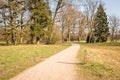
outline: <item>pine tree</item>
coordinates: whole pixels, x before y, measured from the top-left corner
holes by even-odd
[[[31,42],[33,43],[34,38],[35,38],[37,43],[39,43],[40,39],[40,38],[44,38],[46,36],[48,38],[51,32],[51,29],[52,25],[51,27],[52,20],[50,8],[48,4],[48,3],[43,0],[39,0],[38,2],[38,0],[34,0],[32,3],[31,15],[31,19],[32,23],[31,21],[32,24],[30,28],[31,28]]]
[[[94,31],[95,41],[98,42],[106,42],[107,40],[109,29],[108,27],[107,16],[102,5],[100,4],[97,11],[95,16],[94,19],[94,24],[95,30]]]

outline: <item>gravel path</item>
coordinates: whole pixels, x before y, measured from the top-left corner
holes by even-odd
[[[75,63],[76,64],[78,64],[74,62],[76,62],[76,56],[80,46],[76,44],[73,44],[73,45],[66,49],[51,57],[40,63],[35,66],[28,69],[19,74],[15,77],[10,79],[11,80],[79,80],[76,77]]]

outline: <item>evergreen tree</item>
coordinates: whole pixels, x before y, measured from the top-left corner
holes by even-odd
[[[95,30],[94,31],[95,41],[98,42],[106,42],[107,40],[109,29],[108,27],[107,16],[102,5],[100,4],[97,11],[95,16],[94,19],[94,24]]]
[[[26,12],[25,8],[26,9],[23,3],[26,1],[21,0],[23,1],[15,0],[8,0],[4,1],[1,5],[0,3],[0,7],[1,11],[0,12],[2,20],[1,22],[3,23],[4,32],[3,34],[5,38],[7,44],[14,44],[14,45],[18,44],[20,40],[20,39],[18,39],[20,38],[18,37],[23,38],[23,26],[24,28],[23,21],[23,17],[25,10]],[[19,16],[21,15],[21,20]],[[22,43],[22,39],[21,40]],[[19,24],[20,23],[22,24]]]
[[[36,42],[39,43],[40,39],[41,38],[42,40],[42,38],[46,39],[44,38],[49,38],[50,36],[51,31],[52,27],[51,29],[52,25],[51,27],[52,20],[50,8],[48,3],[43,0],[34,0],[31,5],[32,9],[31,10],[31,22],[32,24],[30,28],[31,30],[31,40],[32,44],[35,37]]]
[[[10,43],[16,45],[18,42],[19,33],[18,28],[18,24],[17,20],[19,11],[19,8],[18,3],[19,5],[18,1],[14,0],[8,0],[7,3],[8,13],[10,14],[7,15],[8,19],[8,23],[7,24],[9,27],[9,32],[8,30],[10,38]]]

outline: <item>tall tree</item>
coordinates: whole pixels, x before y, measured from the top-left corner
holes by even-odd
[[[27,4],[26,0],[20,0],[19,3],[19,13],[17,14],[21,17],[16,21],[18,21],[19,27],[19,38],[20,36],[19,40],[20,38],[19,42],[22,43],[23,43],[25,36],[25,35],[28,30],[27,31],[25,26],[27,25],[25,22],[25,18],[24,20],[25,14],[27,11]]]
[[[2,25],[3,23],[2,27],[4,28],[4,34],[6,39],[6,43],[11,43],[16,45],[16,44],[18,41],[18,28],[17,30],[18,26],[18,22],[17,22],[19,10],[18,4],[19,4],[17,0],[1,0],[3,1],[2,4],[0,2],[0,9],[2,9],[0,13],[1,14],[3,15],[1,15],[2,21]],[[9,40],[8,38],[9,36]]]
[[[109,22],[110,28],[111,38],[111,42],[115,42],[113,41],[116,40],[116,43],[118,38],[118,33],[120,24],[120,20],[119,17],[112,15],[114,16],[109,16]]]
[[[107,16],[102,5],[100,4],[97,11],[95,16],[94,19],[94,24],[95,30],[94,31],[95,41],[98,42],[106,42],[107,40],[109,30],[108,25]]]
[[[51,27],[52,20],[51,13],[48,3],[43,0],[34,0],[33,2],[32,0],[31,8],[31,12],[30,10],[31,14],[31,23],[32,23],[30,28],[31,30],[31,40],[32,44],[35,37],[36,42],[37,43],[39,43],[40,39],[44,38],[46,35],[48,39],[50,37],[51,29],[52,25]]]
[[[9,42],[8,37],[9,37],[8,33],[9,35],[8,31],[7,26],[6,20],[7,22],[7,14],[6,16],[7,9],[6,11],[7,6],[5,2],[0,2],[0,14],[1,18],[0,23],[3,23],[4,32],[3,35],[5,35],[5,40],[7,45]]]
[[[65,5],[63,9],[62,7],[62,12],[60,14],[60,18],[59,16],[60,20],[60,23],[59,23],[61,26],[61,34],[62,32],[61,37],[63,43],[65,39],[68,41],[72,40],[71,39],[71,35],[73,32],[73,28],[75,25],[76,20],[77,18],[76,13],[77,13],[75,9],[70,5],[68,4],[69,5]],[[66,33],[66,38],[65,36]]]
[[[21,13],[22,9],[22,7],[21,2],[25,2],[22,0],[23,1],[13,0],[5,0],[7,1],[4,0],[4,2],[1,6],[2,10],[1,15],[2,13],[2,20],[4,31],[4,33],[7,45],[8,43],[15,44],[16,45],[19,41],[19,37],[21,37],[21,33],[20,28],[22,31],[23,27],[23,20],[22,22],[23,19],[20,20],[20,16],[19,18],[20,14],[24,15],[23,14],[23,12]],[[22,25],[19,25],[19,21],[21,24]]]
[[[54,0],[52,1],[57,1],[57,4],[53,15],[52,24],[52,32],[50,36],[50,43],[52,43],[54,36],[55,30],[56,30],[55,26],[57,14],[58,14],[60,9],[64,6],[64,0]]]
[[[78,41],[81,41],[82,36],[85,30],[87,23],[86,19],[87,21],[87,19],[85,15],[81,12],[79,12],[79,26],[78,37]]]
[[[86,15],[87,20],[83,23],[87,23],[86,27],[87,26],[88,33],[87,42],[88,43],[92,42],[93,37],[92,39],[93,36],[93,32],[94,26],[93,28],[94,16],[96,11],[98,6],[99,6],[99,0],[83,0],[83,4],[84,12],[83,10],[85,17]]]

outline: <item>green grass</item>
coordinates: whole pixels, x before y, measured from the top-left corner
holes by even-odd
[[[68,47],[68,45],[21,45],[17,46],[0,46],[0,80],[7,80],[12,77],[19,73],[27,68],[32,66],[44,60],[52,55],[53,55],[58,52]]]
[[[104,46],[120,46],[120,41],[116,42],[112,43],[114,42],[110,43],[110,41],[106,41],[108,42],[98,43],[87,43],[87,45],[91,45]],[[85,44],[86,46],[86,41],[80,41],[82,42],[77,42],[75,43],[80,44],[84,45]]]
[[[107,44],[109,43],[101,43],[89,44],[84,43],[80,44],[81,46],[81,47],[78,54],[78,60],[79,60],[81,64],[77,66],[78,75],[80,78],[81,79],[82,77],[82,80],[120,80],[120,54],[119,55],[120,51],[120,46],[112,44],[110,45]],[[86,64],[85,65],[83,59],[84,57],[84,51],[87,50]]]
[[[4,41],[0,41],[0,45],[6,45],[6,42]]]

